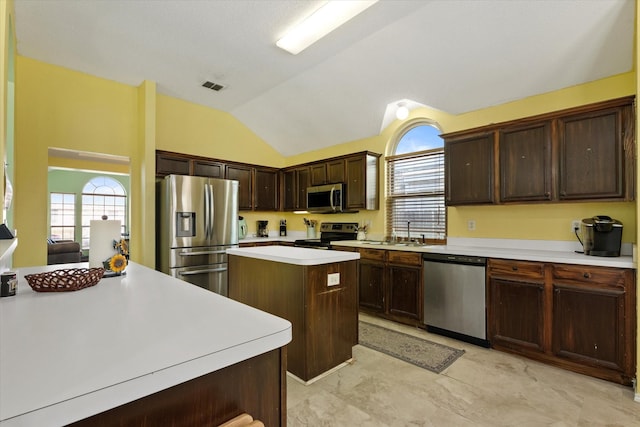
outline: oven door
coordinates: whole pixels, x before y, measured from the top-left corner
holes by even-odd
[[[294,246],[297,247],[317,249],[324,249],[326,250],[331,248],[329,242],[323,241],[320,239],[304,239],[302,240],[297,240],[294,242]]]

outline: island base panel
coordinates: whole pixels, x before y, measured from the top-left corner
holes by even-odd
[[[158,426],[191,427],[217,426],[243,413],[248,413],[255,419],[263,422],[265,426],[286,426],[286,348],[282,347],[175,386],[71,424],[75,427],[140,426]]]
[[[357,291],[357,261],[352,261],[315,265],[296,265],[246,257],[229,255],[229,298],[233,299],[288,320],[292,323],[292,340],[287,347],[288,357],[288,371],[305,382],[313,379],[352,358],[352,347],[357,344],[358,324]],[[340,284],[330,287],[327,282],[329,274],[339,274]]]

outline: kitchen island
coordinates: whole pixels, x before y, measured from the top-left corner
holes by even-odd
[[[361,255],[356,253],[282,246],[264,246],[246,248],[228,249],[229,259],[229,297],[286,319],[292,323],[292,340],[287,349],[287,370],[296,378],[308,384],[342,366],[352,359],[352,347],[358,343],[358,309],[357,296],[358,274],[357,261]]]
[[[40,293],[32,291],[24,278],[26,274],[76,267],[86,267],[86,263],[26,268],[20,269],[17,295],[0,299],[0,426],[57,426],[76,422],[80,425],[161,425],[188,426],[217,425],[245,411],[268,425],[286,425],[286,355],[284,346],[291,340],[291,324],[285,320],[252,308],[135,263],[130,263],[124,276],[103,279],[95,286],[75,292]]]

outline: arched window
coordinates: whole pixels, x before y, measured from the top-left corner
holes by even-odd
[[[386,235],[413,239],[424,238],[431,243],[440,243],[446,239],[446,210],[444,200],[444,140],[438,135],[442,132],[433,123],[417,122],[408,127],[394,142],[395,147],[387,160]]]
[[[90,220],[100,220],[104,214],[111,220],[120,220],[122,225],[121,232],[126,233],[127,226],[126,222],[127,202],[127,198],[125,190],[121,183],[114,179],[106,176],[100,176],[91,179],[83,188],[82,197],[82,248],[89,248],[90,234]]]

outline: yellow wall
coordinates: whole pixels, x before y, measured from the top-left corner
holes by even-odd
[[[157,95],[157,132],[156,147],[161,150],[174,151],[214,158],[280,168],[284,166],[284,158],[276,151],[230,114],[167,96]]]
[[[13,0],[0,1],[0,37],[0,142],[0,183],[3,182],[5,175],[5,167],[4,162],[7,145],[7,117],[9,113],[7,102],[8,102],[9,58],[10,53],[15,51],[15,31],[13,5]],[[4,212],[4,185],[0,185],[0,212]]]
[[[19,234],[19,244],[14,256],[14,266],[46,265],[47,209],[47,186],[38,184],[47,182],[48,148],[52,147],[112,154],[130,157],[137,143],[137,94],[135,88],[23,57],[18,55],[16,71],[16,123],[14,205],[15,227]],[[140,200],[133,199],[131,205],[133,211]],[[43,82],[47,83],[44,91]]]

